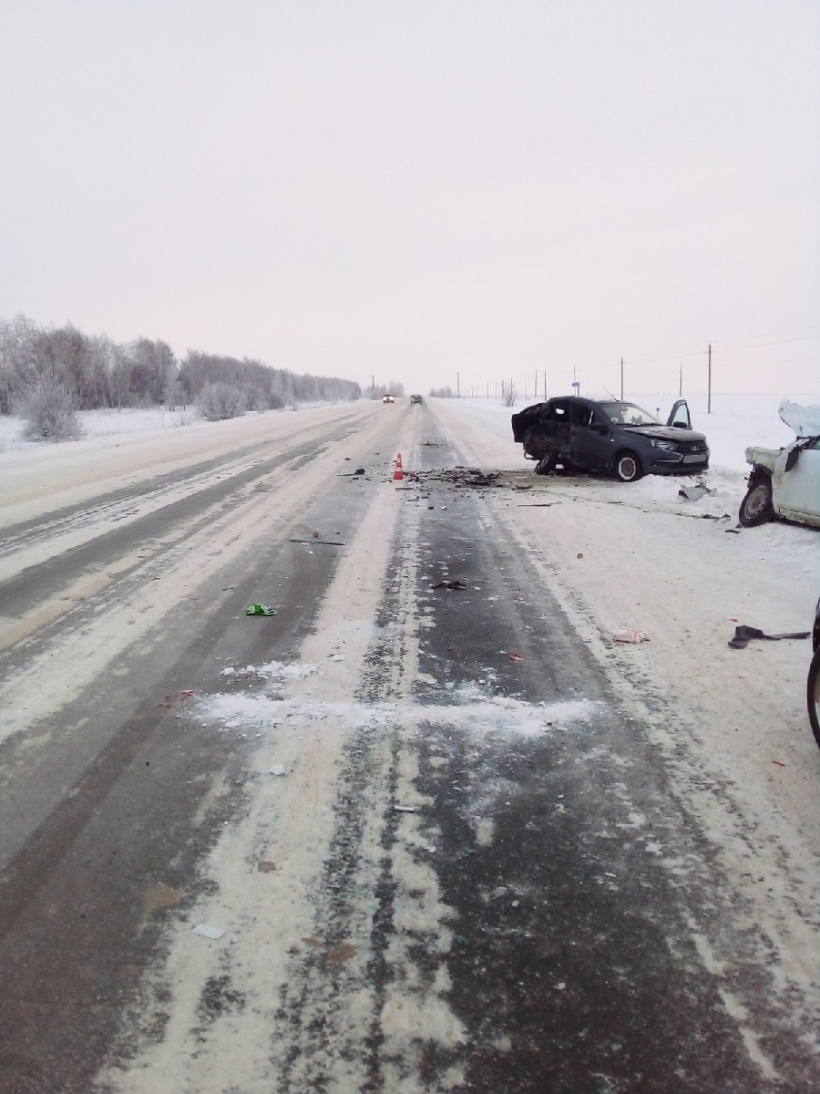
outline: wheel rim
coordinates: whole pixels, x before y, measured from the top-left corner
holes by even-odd
[[[619,467],[621,475],[624,479],[631,480],[637,475],[637,465],[635,460],[632,456],[622,457],[622,458],[619,462]]]
[[[762,514],[766,508],[768,503],[768,489],[766,484],[760,483],[748,496],[745,508],[749,517],[754,518]]]

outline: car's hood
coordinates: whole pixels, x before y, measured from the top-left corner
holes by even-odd
[[[778,408],[778,412],[783,422],[793,430],[798,438],[804,438],[820,436],[820,405],[810,405],[806,406],[783,400]]]
[[[705,435],[697,431],[673,427],[659,425],[657,426],[635,426],[626,428],[626,433],[643,435],[651,438],[693,443],[700,442],[705,443],[706,439]]]
[[[745,451],[745,458],[748,463],[758,465],[767,469],[773,473],[776,461],[784,449],[773,449],[762,447],[748,447]]]

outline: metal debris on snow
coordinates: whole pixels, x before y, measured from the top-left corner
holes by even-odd
[[[716,489],[708,487],[704,481],[699,481],[693,484],[685,484],[681,486],[678,492],[679,496],[691,501],[695,501],[700,500],[703,496],[716,494]]]

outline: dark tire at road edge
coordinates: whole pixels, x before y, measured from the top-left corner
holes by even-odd
[[[740,506],[738,520],[743,527],[755,527],[773,519],[772,494],[771,483],[768,477],[758,479],[751,484]]]
[[[616,477],[622,482],[631,482],[636,481],[642,477],[643,471],[639,457],[633,452],[628,449],[619,453],[616,457],[614,467]]]
[[[815,651],[810,665],[807,682],[807,701],[809,718],[817,745],[820,747],[820,646]]]

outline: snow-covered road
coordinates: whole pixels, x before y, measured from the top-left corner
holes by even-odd
[[[774,441],[758,422],[715,416],[710,496],[689,503],[673,477],[624,485],[604,479],[535,476],[510,438],[509,412],[481,402],[432,401],[421,407],[350,406],[98,436],[50,450],[10,442],[1,452],[0,811],[0,958],[10,975],[0,1047],[0,1090],[208,1093],[636,1090],[813,1091],[820,1081],[820,838],[816,821],[820,758],[804,710],[809,641],[752,642],[744,651],[727,646],[739,622],[773,633],[809,630],[820,585],[820,535],[785,523],[736,532],[745,443]],[[471,486],[452,469],[459,464],[502,473],[492,486]],[[273,619],[245,617],[247,602],[274,603]],[[614,641],[624,628],[644,632],[650,640],[629,646]],[[392,481],[395,454],[420,477]],[[219,939],[193,933],[197,923],[218,928]],[[464,590],[432,589],[441,580],[463,581]]]

